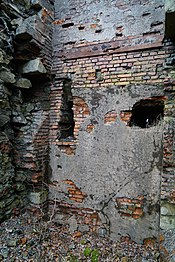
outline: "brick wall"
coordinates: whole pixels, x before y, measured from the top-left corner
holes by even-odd
[[[79,170],[73,180],[72,176],[68,173],[72,171],[66,171],[61,163],[67,161],[68,166],[74,162],[78,161],[78,167],[83,164],[79,150],[79,146],[82,142],[82,137],[85,131],[94,136],[97,131],[98,126],[91,108],[89,108],[89,103],[86,97],[87,90],[98,90],[106,88],[106,90],[121,90],[128,86],[135,86],[138,98],[141,92],[139,86],[144,86],[145,90],[149,90],[149,85],[159,88],[155,96],[163,95],[162,91],[164,83],[164,79],[168,77],[169,69],[165,70],[166,61],[173,56],[173,46],[168,42],[158,47],[145,47],[145,49],[133,50],[106,55],[101,55],[92,57],[64,59],[61,62],[59,57],[55,60],[54,69],[56,76],[56,80],[51,92],[51,131],[50,142],[51,148],[55,147],[57,152],[55,161],[61,167],[56,171],[52,170],[53,174],[50,190],[50,199],[56,194],[58,199],[60,198],[66,200],[69,205],[77,211],[77,216],[79,216],[79,208],[90,208],[90,204],[87,199],[83,200],[83,195],[78,195],[79,199],[71,195],[68,199],[62,187],[62,178],[64,177],[74,182],[78,180],[79,187],[85,188],[81,182],[81,176]],[[60,112],[62,97],[62,78],[71,78],[72,84],[72,90],[74,106],[73,107],[75,124],[74,131],[74,139],[62,141],[60,141],[58,136]],[[148,208],[141,203],[141,207],[132,206],[132,211],[130,204],[138,202],[136,194],[126,198],[125,194],[121,194],[118,199],[124,199],[121,207],[116,209],[121,218],[130,221],[129,219],[141,221],[144,218]],[[110,126],[119,122],[124,121],[128,127],[131,118],[133,102],[130,105],[126,106],[119,112],[115,108],[115,103],[111,111],[107,109],[102,118],[103,123]],[[100,230],[100,227],[108,227],[99,213],[98,214],[100,218],[96,230]],[[92,102],[94,106],[98,108],[100,102],[96,101],[99,98],[94,95]],[[52,181],[57,181],[57,186],[52,190]],[[149,92],[142,90],[143,94],[147,93],[145,98],[149,98]],[[58,201],[58,211],[63,205]],[[85,150],[92,150],[90,144]],[[88,197],[91,197],[85,189],[84,192]],[[144,195],[146,204],[150,203]],[[77,169],[73,163],[72,170]],[[82,171],[86,176],[88,171]],[[154,211],[158,210],[155,204]],[[82,101],[81,103],[76,100],[78,95],[78,100]],[[84,170],[88,170],[88,166],[86,166]],[[98,188],[98,183],[96,180],[96,185]],[[74,156],[74,159],[68,159]],[[95,154],[94,150],[91,154]],[[52,153],[50,158],[53,158]]]
[[[167,72],[163,69],[163,65],[166,58],[170,57],[169,51],[164,48],[147,50],[135,52],[122,53],[104,56],[99,56],[95,58],[87,58],[75,60],[65,61],[63,68],[59,67],[59,64],[56,63],[55,65],[58,76],[62,77],[64,73],[65,76],[73,75],[74,82],[73,88],[77,88],[83,85],[88,88],[96,87],[122,85],[141,83],[162,83],[164,78],[167,76]]]
[[[52,88],[51,99],[51,104],[52,108],[51,113],[52,114],[51,119],[53,125],[51,125],[51,141],[56,142],[58,140],[57,134],[59,118],[59,108],[61,107],[62,85],[61,78],[72,78],[72,89],[85,88],[97,88],[109,87],[116,88],[132,84],[137,85],[141,84],[148,85],[150,84],[164,86],[164,80],[168,78],[171,70],[171,66],[169,66],[169,61],[173,59],[174,55],[174,47],[172,43],[168,41],[158,47],[154,48],[145,47],[145,48],[138,51],[132,51],[129,47],[129,52],[125,52],[108,55],[101,55],[94,57],[73,59],[73,58],[60,61],[60,58],[56,59],[53,67],[53,71],[56,75],[56,80]],[[76,124],[74,129],[75,137],[78,135],[78,129],[81,125],[82,120],[86,115],[88,116],[88,110],[82,108],[76,97],[74,99],[74,116]],[[129,112],[121,112],[120,118],[125,121],[130,119],[131,113]],[[83,117],[79,111],[84,110],[85,112]]]

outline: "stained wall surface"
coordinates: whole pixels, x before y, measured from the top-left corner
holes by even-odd
[[[64,223],[76,220],[75,230],[81,230],[103,232],[114,239],[118,239],[123,235],[129,235],[134,241],[141,242],[147,238],[158,237],[159,229],[160,187],[162,168],[162,156],[163,132],[162,121],[157,120],[150,125],[140,126],[132,123],[134,108],[137,103],[143,104],[148,102],[150,106],[156,106],[158,101],[162,104],[166,99],[164,92],[163,81],[169,74],[163,67],[164,61],[170,57],[169,43],[162,44],[164,32],[164,6],[163,1],[90,1],[55,1],[55,26],[53,42],[54,56],[53,72],[55,73],[55,81],[51,91],[51,98],[50,157],[52,173],[50,183],[50,202],[56,201],[58,208],[56,218]],[[149,121],[149,115],[143,115],[143,122]],[[66,128],[70,129],[69,125],[73,127],[73,132],[65,133]],[[58,216],[59,212],[64,211],[68,216]],[[70,120],[73,112],[73,121]]]
[[[54,44],[59,50],[63,45],[65,49],[69,44],[73,43],[74,45],[99,41],[103,42],[113,40],[127,38],[127,43],[124,44],[128,46],[130,41],[135,44],[153,42],[163,34],[164,24],[164,18],[165,14],[164,9],[164,1],[143,0],[129,1],[131,0],[119,1],[107,1],[109,0],[90,1],[81,0],[75,1],[67,0],[65,1],[55,1],[55,13],[56,23],[55,31]]]

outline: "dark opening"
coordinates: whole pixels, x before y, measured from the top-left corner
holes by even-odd
[[[73,41],[68,41],[70,42],[65,43],[64,46],[71,45],[73,45],[77,42]]]
[[[130,126],[137,126],[143,128],[148,128],[152,126],[154,126],[163,118],[164,112],[164,101],[159,98],[149,98],[151,99],[142,100],[138,102],[133,106],[131,119],[129,125]]]
[[[68,28],[75,25],[73,24],[75,23],[70,22],[70,23],[63,24],[62,27],[63,28]]]
[[[169,38],[174,41],[175,41],[175,33],[174,35],[175,29],[175,22],[174,24],[175,18],[175,12],[171,12],[171,13],[166,12],[165,23],[165,36],[168,40]]]
[[[85,26],[81,25],[77,28],[80,30],[80,31],[85,29]]]
[[[95,73],[95,77],[97,81],[102,81],[103,79],[103,78],[102,74],[101,69],[96,69]]]
[[[73,99],[72,95],[71,88],[72,81],[69,79],[65,79],[63,83],[63,89],[62,100],[61,109],[60,107],[61,114],[60,118],[59,125],[60,130],[59,139],[73,139],[74,131],[74,124],[75,126],[73,110],[72,108],[73,106]]]
[[[120,37],[124,35],[121,33],[116,33],[116,37]]]
[[[143,16],[147,16],[151,14],[152,13],[146,12],[141,15]]]
[[[94,33],[101,33],[102,31],[102,29],[98,29],[94,31],[96,32]]]

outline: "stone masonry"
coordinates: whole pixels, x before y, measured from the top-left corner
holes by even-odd
[[[51,45],[53,8],[52,2],[42,1],[29,1],[1,1],[0,6],[0,99],[1,103],[0,124],[0,157],[1,161],[0,172],[0,194],[1,198],[0,203],[0,221],[6,218],[13,214],[19,214],[20,208],[28,206],[29,198],[32,204],[40,204],[40,199],[38,191],[42,186],[42,195],[46,201],[47,189],[44,189],[42,181],[47,179],[46,171],[48,167],[49,104],[48,96],[49,92],[51,77],[50,71],[51,67],[51,54],[52,50]],[[40,182],[37,181],[40,177]]]

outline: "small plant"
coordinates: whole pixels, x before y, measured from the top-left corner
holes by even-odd
[[[84,251],[84,256],[86,257],[90,257],[90,256],[92,252],[92,250],[88,247],[86,247]]]
[[[98,262],[99,255],[99,251],[97,249],[93,249],[95,250],[92,250],[91,257],[91,261],[94,262]]]
[[[91,260],[91,262],[98,262],[99,260],[99,251],[96,249],[92,249],[94,250],[90,249],[92,248],[86,247],[84,251],[84,255],[85,257],[89,257]]]
[[[83,239],[79,242],[83,245],[84,245],[88,242],[87,241]]]
[[[69,258],[69,262],[79,262],[78,258],[75,256],[71,254]]]

